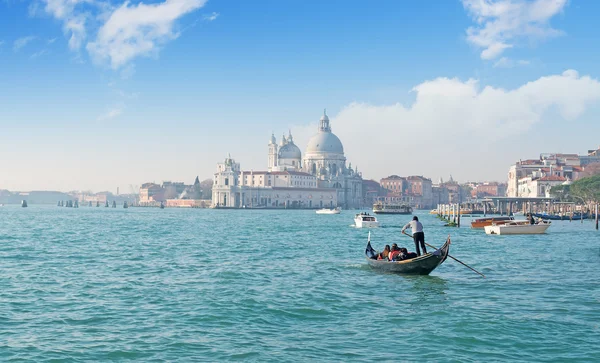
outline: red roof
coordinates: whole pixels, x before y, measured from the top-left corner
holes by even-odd
[[[539,179],[537,180],[542,181],[566,181],[567,179],[563,177],[554,175],[549,175],[551,176],[546,176]]]

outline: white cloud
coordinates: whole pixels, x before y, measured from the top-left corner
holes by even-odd
[[[100,4],[90,0],[40,0],[44,6],[44,11],[59,20],[63,21],[63,31],[65,35],[69,37],[69,48],[75,51],[80,49],[87,36],[86,27],[86,21],[91,16],[90,13],[79,8],[83,5],[88,4]],[[31,10],[32,14],[38,11],[37,3],[33,3]]]
[[[505,57],[503,57],[494,63],[493,67],[498,68],[512,68],[518,66],[525,66],[530,64],[530,62],[526,60],[518,60],[516,61],[512,59]]]
[[[16,52],[20,50],[20,49],[24,47],[31,42],[36,39],[36,36],[25,36],[27,37],[22,37],[15,40],[13,46],[13,50]]]
[[[123,105],[119,105],[114,107],[110,109],[105,113],[101,115],[96,119],[99,121],[108,120],[117,117],[123,113],[123,109],[124,107]]]
[[[142,3],[130,6],[128,1],[111,13],[109,18],[99,30],[95,41],[88,43],[87,48],[90,54],[99,62],[108,61],[113,69],[119,69],[137,56],[146,56],[155,53],[162,44],[177,37],[178,33],[174,31],[174,23],[178,18],[203,6],[206,0],[167,0],[163,3],[147,5]]]
[[[176,21],[184,15],[194,11],[204,6],[206,0],[165,0],[159,3],[146,4],[142,2],[133,3],[126,1],[114,6],[112,1],[100,0],[39,0],[30,6],[30,14],[38,14],[41,10],[62,22],[63,31],[68,40],[69,48],[74,51],[79,51],[84,45],[91,57],[98,63],[107,63],[114,69],[118,69],[127,65],[136,57],[157,54],[160,47],[170,40],[177,38],[179,34],[174,28]],[[212,13],[207,20],[213,21],[219,13]],[[87,38],[92,39],[86,44]]]
[[[510,90],[480,85],[479,81],[472,79],[464,81],[454,78],[439,78],[421,83],[412,89],[416,97],[414,102],[407,106],[401,104],[379,105],[355,102],[343,107],[339,113],[331,118],[332,128],[342,141],[349,161],[358,166],[365,176],[378,178],[393,173],[426,175],[433,178],[446,177],[451,173],[456,177],[478,179],[487,179],[491,177],[505,178],[509,165],[520,157],[527,157],[525,150],[534,142],[542,142],[544,148],[565,146],[548,144],[547,138],[551,136],[546,125],[548,118],[557,118],[572,125],[591,105],[600,105],[600,82],[587,76],[580,76],[575,70],[568,70],[561,74],[546,76]],[[307,127],[294,127],[294,135],[298,144],[303,145],[316,130],[316,122]],[[539,150],[539,146],[531,146],[539,153],[547,150]],[[578,133],[574,125],[572,131]]]
[[[203,19],[207,21],[213,21],[217,19],[220,14],[216,12],[212,12],[214,13],[208,14],[203,16]]]
[[[462,0],[463,5],[477,25],[467,28],[467,40],[476,46],[482,48],[481,58],[487,60],[496,58],[502,54],[505,49],[513,47],[520,38],[539,39],[559,35],[563,33],[549,26],[550,19],[562,11],[568,0]]]
[[[52,44],[58,39],[56,38],[50,38],[52,39],[48,39],[47,42],[48,44]]]

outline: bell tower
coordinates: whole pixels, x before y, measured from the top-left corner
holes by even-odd
[[[273,133],[272,133],[268,146],[268,170],[271,171],[277,166],[278,145],[277,144],[276,139]]]

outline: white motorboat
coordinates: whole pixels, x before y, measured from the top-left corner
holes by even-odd
[[[379,227],[379,223],[376,218],[376,217],[364,212],[362,213],[356,214],[354,219],[356,228],[374,228]]]
[[[550,222],[539,222],[535,224],[530,224],[529,221],[523,220],[518,221],[514,221],[506,224],[485,226],[484,228],[486,234],[503,235],[528,234],[541,234],[545,233],[550,226]]]
[[[330,209],[326,208],[320,209],[316,211],[316,214],[340,214],[341,210],[340,206],[336,208]]]

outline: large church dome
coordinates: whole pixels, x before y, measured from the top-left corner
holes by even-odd
[[[337,136],[330,132],[324,131],[320,131],[310,139],[306,151],[307,154],[322,153],[333,153],[342,154],[344,153],[343,146],[341,142]]]
[[[325,112],[324,113],[320,120],[319,132],[310,139],[306,151],[307,154],[329,153],[336,154],[344,154],[343,146],[340,140],[336,135],[332,133],[329,123],[329,119]]]

